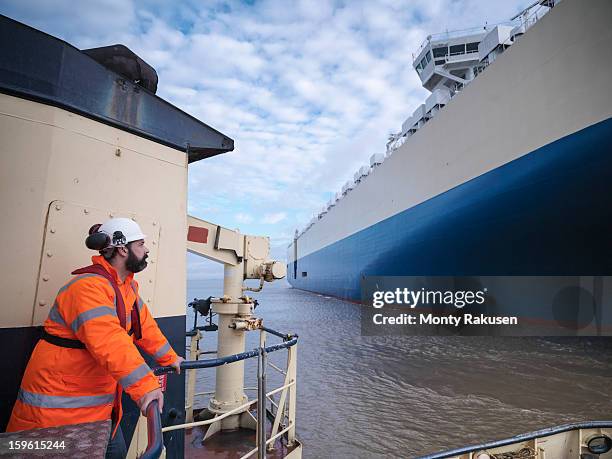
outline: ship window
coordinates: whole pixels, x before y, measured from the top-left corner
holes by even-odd
[[[448,54],[448,49],[447,47],[443,47],[441,48],[434,48],[433,50],[433,54],[434,58],[438,58],[440,57],[447,56]]]
[[[450,46],[450,55],[456,55],[465,53],[465,44],[460,44],[462,45],[456,45]]]
[[[303,272],[302,273],[302,277],[307,277],[307,272],[305,271]]]
[[[478,42],[474,42],[470,43],[467,43],[466,46],[467,53],[473,52],[477,52],[478,50]]]
[[[425,56],[425,57],[427,61],[428,64],[431,60],[431,53],[432,52],[428,51]]]
[[[435,65],[444,65],[446,61],[444,60],[436,60],[435,63]]]

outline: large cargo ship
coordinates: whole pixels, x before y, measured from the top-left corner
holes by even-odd
[[[360,281],[364,276],[435,275],[612,275],[612,119],[612,92],[610,88],[612,65],[612,2],[605,0],[537,1],[507,24],[428,37],[412,62],[425,88],[433,92],[402,125],[402,130],[390,137],[386,153],[372,155],[369,165],[362,167],[292,241],[287,252],[288,279],[293,287],[353,300],[360,298]]]

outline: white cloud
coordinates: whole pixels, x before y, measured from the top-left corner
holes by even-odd
[[[253,218],[251,215],[243,213],[238,213],[237,215],[236,213],[235,220],[239,223],[247,223],[245,224],[251,223],[253,222]]]
[[[230,228],[240,225],[244,233],[269,235],[276,254],[281,253],[297,229],[375,152],[383,152],[389,131],[396,131],[404,120],[427,95],[412,67],[411,56],[428,34],[507,20],[530,0],[491,2],[487,0],[358,0],[347,2],[332,0],[300,0],[289,6],[282,0],[262,0],[250,5],[238,1],[182,2],[103,0],[85,2],[30,0],[7,0],[0,5],[0,12],[60,37],[81,48],[123,42],[156,68],[159,75],[159,95],[235,140],[236,151],[189,165],[189,212]],[[205,269],[198,264],[190,263],[190,270]]]
[[[265,224],[276,224],[286,219],[286,213],[284,212],[276,212],[278,213],[265,214],[262,221]]]

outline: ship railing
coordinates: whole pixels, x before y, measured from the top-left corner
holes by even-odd
[[[188,380],[186,411],[186,423],[168,426],[161,428],[162,433],[171,431],[203,426],[209,426],[228,417],[248,411],[255,405],[257,406],[257,425],[256,446],[240,458],[246,459],[258,453],[258,457],[264,457],[264,450],[272,451],[277,440],[284,436],[287,446],[292,447],[296,442],[296,416],[297,348],[298,336],[282,333],[263,326],[260,330],[260,347],[241,353],[212,359],[183,361],[180,368],[189,371]],[[257,397],[231,410],[211,419],[200,421],[193,421],[194,397],[200,395],[213,395],[215,392],[202,392],[196,393],[193,389],[195,381],[191,376],[198,369],[211,368],[251,358],[258,358],[258,387],[246,387],[244,391],[257,391]],[[266,393],[266,373],[268,367],[284,376],[282,385]],[[283,369],[267,360],[268,354],[278,351],[287,349],[286,369]],[[267,333],[284,339],[282,343],[266,346]],[[158,367],[153,371],[157,376],[174,372],[174,367]],[[269,438],[266,438],[265,420],[267,415],[271,416],[272,426]],[[192,338],[192,343],[202,338],[198,331]],[[273,397],[279,393],[279,400],[275,401]],[[189,350],[198,349],[193,344]],[[193,355],[197,356],[200,352],[196,350]]]
[[[551,0],[544,2],[539,0],[532,3],[511,19],[510,25],[518,25],[516,21],[518,20],[520,25],[524,25],[527,29],[534,24],[546,14],[556,4],[560,3],[561,0]]]
[[[141,459],[157,459],[161,456],[163,449],[163,439],[162,434],[161,419],[158,402],[157,400],[153,400],[146,408],[147,427],[148,440],[146,449],[140,458]]]
[[[577,430],[588,429],[605,429],[612,428],[612,420],[595,420],[593,421],[584,421],[561,425],[534,431],[508,438],[469,446],[462,447],[437,453],[420,456],[416,459],[451,459],[467,457],[476,457],[476,453],[488,451],[492,449],[519,444],[529,441],[538,440],[558,434]],[[499,453],[494,456],[496,457],[533,457],[525,455],[520,456],[515,453]],[[545,451],[534,444],[534,450],[539,451],[537,457],[545,458]],[[591,456],[591,454],[581,454],[580,457],[584,457]],[[609,450],[600,452],[600,454],[606,454]],[[577,450],[581,450],[580,446],[578,446]],[[599,457],[598,453],[597,455],[592,457]],[[485,457],[494,457],[489,455]]]

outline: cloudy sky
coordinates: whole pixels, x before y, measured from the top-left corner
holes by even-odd
[[[234,139],[236,150],[189,166],[189,212],[196,216],[248,234],[270,235],[274,257],[283,259],[294,230],[306,223],[373,153],[384,152],[388,134],[398,130],[406,117],[428,96],[412,67],[412,55],[428,34],[503,22],[529,4],[531,0],[492,1],[488,0],[364,0],[162,1],[103,0],[99,1],[3,0],[0,4],[1,13],[63,39],[82,49],[118,43],[125,44],[155,68],[159,76],[158,95]],[[220,267],[189,255],[189,277],[222,276]]]

